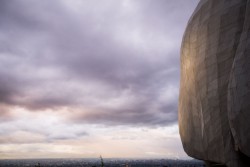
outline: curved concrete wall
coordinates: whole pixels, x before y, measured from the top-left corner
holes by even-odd
[[[234,167],[241,166],[250,166],[250,121],[250,91],[250,0],[201,0],[189,21],[183,39],[181,53],[181,80],[179,102],[179,121],[180,133],[184,149],[189,155],[195,158]]]

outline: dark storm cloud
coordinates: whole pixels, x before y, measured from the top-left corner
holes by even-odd
[[[78,110],[77,117],[69,116],[73,121],[87,123],[143,125],[167,125],[177,121],[177,109],[179,70],[179,52],[181,37],[188,19],[197,1],[170,1],[160,0],[156,2],[152,0],[138,1],[123,0],[123,1],[108,0],[104,2],[96,1],[48,1],[15,0],[11,1],[1,0],[0,21],[1,26],[0,35],[0,102],[12,106],[22,106],[33,111],[65,107]],[[94,112],[84,112],[85,107]]]

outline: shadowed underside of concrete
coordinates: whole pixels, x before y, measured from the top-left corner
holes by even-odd
[[[189,21],[183,39],[181,53],[181,80],[179,102],[179,121],[180,133],[184,149],[189,156],[206,161],[209,167],[220,164],[226,165],[229,167],[241,167],[250,166],[250,0],[201,0]]]

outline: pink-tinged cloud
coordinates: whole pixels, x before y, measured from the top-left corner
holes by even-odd
[[[161,0],[157,1],[151,0],[107,0],[103,1],[91,0],[80,1],[62,0],[45,0],[41,1],[25,0],[1,0],[0,5],[0,103],[0,150],[6,157],[11,155],[6,153],[15,147],[10,144],[22,144],[19,149],[26,148],[25,144],[29,142],[34,144],[38,150],[43,146],[47,148],[51,143],[64,142],[71,140],[84,142],[85,138],[90,139],[95,130],[99,131],[102,126],[107,128],[116,127],[131,128],[163,128],[172,126],[177,123],[177,104],[179,84],[179,51],[182,35],[189,17],[199,0]],[[144,150],[149,155],[158,154],[156,150]],[[59,153],[64,157],[70,154]]]

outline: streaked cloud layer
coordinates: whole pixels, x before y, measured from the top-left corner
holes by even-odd
[[[0,42],[0,145],[0,157],[20,157],[33,150],[34,157],[45,157],[52,154],[56,157],[78,157],[83,155],[89,157],[101,154],[111,157],[117,156],[124,157],[128,154],[132,156],[144,157],[151,156],[155,157],[183,155],[179,141],[177,125],[177,107],[179,83],[179,52],[182,35],[189,17],[197,4],[198,0],[166,0],[107,0],[103,1],[91,0],[53,0],[34,1],[30,0],[1,0],[0,5]],[[116,148],[107,149],[112,142]],[[172,143],[176,142],[177,146],[172,149]],[[114,153],[117,149],[121,150],[121,154]],[[48,151],[53,146],[54,152]],[[78,150],[80,144],[83,150]]]

